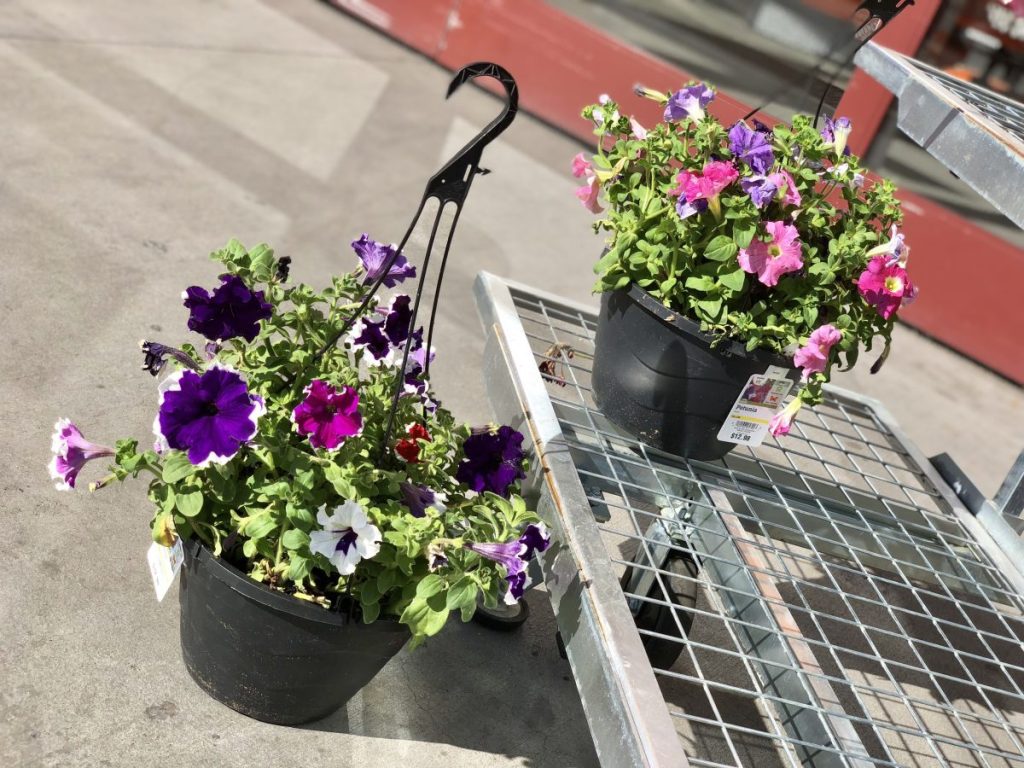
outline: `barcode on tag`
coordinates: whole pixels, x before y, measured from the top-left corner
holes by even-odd
[[[747,445],[753,447],[759,446],[767,434],[770,421],[792,387],[792,382],[785,378],[786,370],[772,366],[766,374],[751,376],[744,385],[739,394],[717,436],[720,441]]]

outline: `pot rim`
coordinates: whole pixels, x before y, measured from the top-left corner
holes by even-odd
[[[790,370],[795,370],[791,360],[773,351],[761,348],[748,351],[745,345],[732,339],[721,340],[712,348],[712,343],[717,338],[701,330],[699,323],[687,317],[682,313],[667,307],[635,283],[631,283],[624,289],[618,289],[639,307],[666,325],[723,355],[732,355],[759,360],[763,360],[770,364]]]
[[[292,596],[274,590],[264,584],[252,580],[232,565],[221,558],[214,556],[204,543],[194,537],[182,542],[186,551],[196,563],[209,563],[209,574],[243,597],[264,606],[308,621],[337,626],[358,625],[370,626],[357,619],[350,620],[346,613],[328,610],[316,605],[306,603]],[[395,617],[382,615],[372,623],[383,625],[377,629],[390,628],[393,632],[399,628],[408,631]]]

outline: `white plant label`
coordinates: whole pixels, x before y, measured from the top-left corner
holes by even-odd
[[[165,547],[153,541],[147,553],[147,558],[158,602],[162,601],[174,581],[184,559],[183,547],[180,539],[176,539],[172,547]]]
[[[761,445],[768,431],[770,421],[792,388],[794,383],[785,377],[787,370],[772,365],[764,375],[753,375],[747,380],[717,436],[720,441],[733,443],[755,447]]]

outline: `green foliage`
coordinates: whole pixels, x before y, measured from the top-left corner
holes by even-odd
[[[628,118],[613,101],[584,108],[583,116],[594,121],[599,144],[592,163],[608,207],[594,230],[607,233],[607,249],[595,266],[597,291],[609,291],[635,284],[678,313],[696,321],[717,339],[736,339],[750,349],[763,348],[790,356],[818,326],[830,323],[843,330],[842,344],[833,350],[826,373],[813,375],[800,396],[809,404],[820,400],[822,386],[840,353],[850,367],[862,345],[869,349],[878,335],[888,344],[895,319],[886,320],[859,295],[855,282],[868,265],[868,251],[887,240],[890,227],[901,222],[901,212],[890,181],[864,182],[860,160],[851,154],[840,158],[806,116],[795,116],[792,125],[776,125],[770,137],[777,170],[789,171],[801,198],[799,206],[784,205],[778,198],[759,210],[738,181],[728,185],[708,211],[682,219],[675,210],[677,177],[682,169],[699,174],[710,159],[733,160],[726,128],[710,115],[698,121],[688,118],[651,127],[642,141],[635,136]],[[740,268],[736,255],[766,234],[762,222],[780,220],[797,227],[802,245],[803,269],[783,276],[773,289]],[[744,178],[754,173],[737,158],[734,165]],[[651,91],[645,95],[664,101],[667,96]]]
[[[417,643],[441,630],[452,611],[468,621],[480,598],[494,605],[506,588],[504,567],[463,547],[467,542],[504,542],[516,539],[527,524],[539,520],[517,495],[509,499],[472,493],[454,477],[469,430],[443,408],[425,412],[418,396],[401,397],[394,424],[423,423],[430,435],[415,464],[398,459],[393,448],[405,427],[379,452],[395,386],[395,368],[364,365],[361,351],[340,343],[317,359],[314,353],[339,331],[368,291],[359,272],[337,276],[322,292],[303,284],[282,284],[273,250],[263,244],[250,250],[234,239],[211,257],[254,290],[262,290],[274,312],[251,343],[238,338],[225,342],[216,360],[241,372],[251,393],[260,395],[267,405],[256,436],[227,463],[196,467],[182,451],[139,452],[137,440],[119,441],[111,478],[121,480],[145,470],[153,474],[148,495],[154,506],[153,538],[169,545],[175,536],[194,536],[265,584],[331,608],[355,599],[364,622],[387,616],[407,623]],[[350,386],[357,390],[364,429],[332,452],[315,448],[294,428],[292,412],[305,397],[304,388],[315,378],[337,387]],[[317,511],[329,513],[347,500],[357,502],[383,537],[377,555],[360,560],[354,573],[342,577],[327,558],[310,550],[311,535],[322,529]],[[402,501],[401,482],[427,486],[446,500],[441,509],[429,508],[423,517],[414,517]],[[431,573],[431,554],[442,554],[447,563]]]

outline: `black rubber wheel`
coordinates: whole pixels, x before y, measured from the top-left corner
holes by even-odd
[[[641,633],[641,640],[652,666],[659,669],[669,669],[683,651],[685,638],[693,624],[693,610],[696,606],[697,586],[693,580],[699,572],[699,566],[690,554],[674,554],[665,564],[662,570],[680,578],[673,578],[660,573],[661,582],[665,584],[670,601],[684,610],[675,612],[678,616],[678,625],[670,607],[658,603],[642,602],[639,612],[633,617],[638,628],[668,636],[664,638]],[[646,595],[653,599],[664,600],[659,585],[656,581]],[[620,582],[624,588],[629,583],[633,568],[627,568]],[[680,635],[680,624],[683,631]]]
[[[495,608],[488,608],[480,602],[473,616],[473,620],[480,625],[496,631],[508,632],[516,630],[526,622],[529,616],[529,604],[522,598],[515,606],[508,606],[500,604]]]

